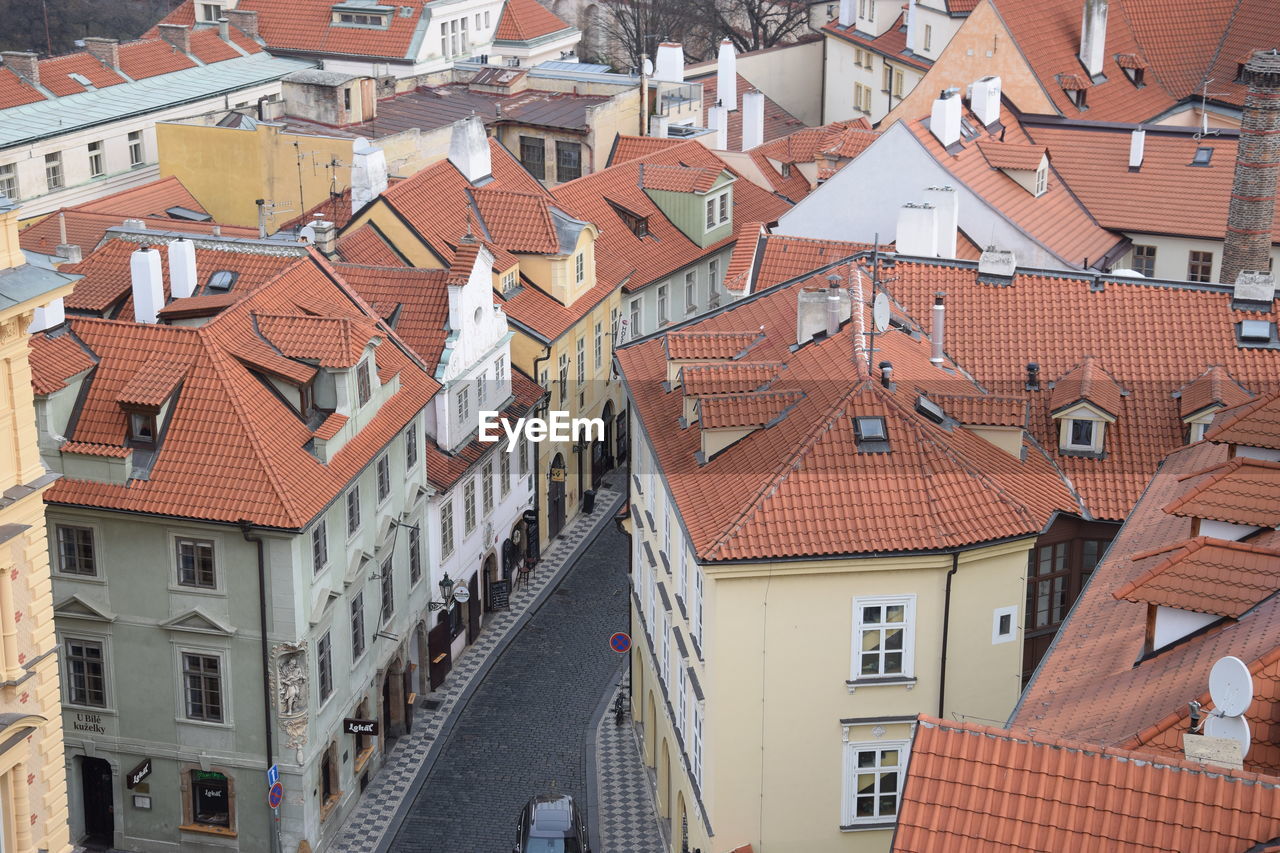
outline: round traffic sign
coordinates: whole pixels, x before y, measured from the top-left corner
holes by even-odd
[[[283,788],[281,783],[277,781],[269,787],[268,800],[269,806],[273,809],[277,808],[280,804],[283,798]]]
[[[631,647],[631,640],[628,634],[619,631],[611,636],[609,642],[611,648],[618,653],[625,653],[629,651]]]

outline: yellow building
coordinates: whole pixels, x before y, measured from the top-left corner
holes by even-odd
[[[0,408],[0,476],[4,498],[0,503],[0,688],[0,849],[22,853],[70,850],[67,821],[68,809],[59,685],[59,659],[54,624],[43,493],[55,478],[43,466],[38,450],[31,375],[28,358],[29,330],[35,322],[41,329],[61,322],[61,299],[71,291],[74,277],[58,273],[51,268],[27,263],[18,243],[17,206],[0,194],[0,348],[6,404]]]
[[[786,287],[766,290],[714,314],[621,346],[617,354],[632,418],[632,712],[642,729],[645,761],[655,769],[658,814],[670,823],[671,850],[727,853],[749,843],[757,853],[889,850],[916,715],[1003,721],[1019,697],[1028,553],[1053,511],[1070,512],[1073,499],[1042,450],[1026,436],[1025,402],[986,395],[943,356],[931,363],[929,342],[906,326],[875,336],[873,356],[860,335],[873,320],[845,286],[870,279],[847,263]]]

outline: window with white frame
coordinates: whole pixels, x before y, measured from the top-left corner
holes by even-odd
[[[654,643],[659,647],[660,661],[660,678],[664,685],[669,684],[670,650],[671,642],[667,613],[664,609],[659,614],[659,631]]]
[[[586,377],[585,336],[577,339],[576,352],[577,384],[584,384]]]
[[[371,398],[371,388],[370,371],[368,359],[363,359],[358,363],[356,371],[357,393],[359,405],[364,406]]]
[[[145,161],[145,156],[144,145],[141,131],[133,131],[128,134],[127,138],[130,166],[135,168],[144,165]]]
[[[1018,606],[1014,605],[995,609],[993,613],[992,634],[992,644],[999,644],[1016,641],[1017,637],[1017,624]]]
[[[685,273],[684,281],[685,287],[685,295],[686,313],[693,314],[696,310],[696,271],[690,270]]]
[[[422,575],[421,544],[420,528],[416,526],[408,526],[408,533],[409,569],[411,586],[419,581]]]
[[[0,164],[0,195],[6,196],[11,200],[15,201],[19,199],[19,188],[16,165],[12,163]]]
[[[375,464],[376,472],[376,483],[377,495],[379,503],[384,501],[389,497],[390,493],[389,458],[385,454],[379,457]]]
[[[1036,172],[1036,177],[1034,195],[1038,197],[1046,192],[1047,188],[1047,166],[1041,165]]]
[[[417,462],[418,456],[416,423],[411,423],[404,432],[405,453],[406,463],[406,470],[411,471]]]
[[[90,527],[62,525],[56,525],[57,552],[57,567],[60,573],[82,576],[97,576],[93,531]]]
[[[585,258],[583,253],[579,253],[575,255],[575,283],[581,284],[585,278]]]
[[[511,454],[504,452],[500,452],[499,459],[499,472],[500,494],[502,498],[506,498],[510,492],[511,484]]]
[[[597,372],[601,369],[603,361],[603,341],[602,322],[598,321],[594,325],[594,368]]]
[[[527,477],[530,473],[530,464],[529,443],[527,438],[522,436],[519,441],[516,452],[519,458],[518,472],[520,477]]]
[[[482,408],[486,402],[488,394],[488,375],[487,370],[481,370],[477,377],[477,404],[478,408]]]
[[[692,711],[692,730],[689,738],[690,748],[689,754],[692,778],[701,789],[702,783],[702,723],[703,717],[700,702],[694,701]]]
[[[346,494],[346,506],[347,528],[349,537],[355,534],[359,529],[361,525],[361,515],[359,489],[359,484],[352,487]]]
[[[64,186],[63,166],[62,163],[61,152],[54,152],[45,155],[45,169],[47,189],[51,192],[60,189]]]
[[[454,509],[452,495],[447,495],[441,503],[440,507],[441,517],[441,551],[442,557],[448,557],[454,551]]]
[[[469,420],[470,409],[469,388],[464,385],[459,387],[456,399],[456,409],[458,421],[460,426],[465,426]]]
[[[495,360],[494,381],[500,386],[506,379],[506,365],[505,356],[500,356]]]
[[[678,577],[677,580],[679,592],[682,598],[687,599],[689,595],[688,588],[688,550],[682,547],[679,563]]]
[[[630,302],[628,307],[629,315],[629,326],[627,338],[639,334],[641,304],[639,299],[635,299]]]
[[[702,625],[703,591],[704,577],[701,568],[695,564],[693,576],[694,583],[693,598],[690,609],[690,627],[692,636],[700,642],[702,637]]]
[[[180,586],[211,590],[217,588],[217,582],[214,557],[214,543],[209,540],[196,539],[183,537],[176,540],[177,571],[177,581]]]
[[[652,639],[656,635],[656,624],[655,619],[657,591],[656,590],[656,571],[651,567],[646,570],[648,582],[647,592],[645,601],[646,609],[646,627]]]
[[[859,597],[854,600],[854,626],[852,679],[900,678],[907,679],[914,677],[913,645],[915,595]]]
[[[1089,417],[1087,412],[1080,410],[1077,416],[1061,418],[1060,449],[1070,451],[1100,453],[1103,448],[1106,422],[1099,418]]]
[[[674,722],[676,729],[683,734],[686,722],[686,685],[685,668],[687,664],[684,658],[676,657],[679,665],[674,675],[675,681],[674,698],[673,702]]]
[[[477,516],[476,509],[476,484],[474,478],[464,484],[463,500],[464,506],[464,533],[469,534],[475,529]]]
[[[719,284],[719,276],[720,262],[718,258],[713,258],[709,261],[708,268],[708,277],[710,286],[710,290],[714,291]]]
[[[483,511],[487,516],[493,512],[494,504],[493,462],[490,460],[485,462],[482,468],[482,501]]]
[[[201,3],[201,7],[202,13],[202,19],[206,22],[215,22],[222,16],[222,8],[220,4]]]
[[[328,564],[327,523],[323,517],[312,530],[313,572],[318,573]]]
[[[842,826],[855,826],[867,824],[891,824],[897,817],[902,783],[909,746],[904,740],[866,743],[850,742],[844,744],[844,776],[842,788]]]
[[[88,160],[90,176],[94,178],[105,176],[105,165],[103,147],[103,141],[95,141],[89,143],[87,147],[88,153]]]

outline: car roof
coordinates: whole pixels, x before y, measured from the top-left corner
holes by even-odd
[[[572,828],[573,801],[570,796],[542,795],[534,798],[530,801],[531,820],[530,837],[561,837]]]

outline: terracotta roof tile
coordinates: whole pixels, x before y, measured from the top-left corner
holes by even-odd
[[[857,30],[856,25],[842,26],[837,19],[829,22],[823,26],[823,32],[831,34],[844,41],[870,49],[895,61],[926,72],[933,64],[931,60],[907,49],[906,29],[903,15],[899,15],[884,32],[877,36]],[[964,0],[969,7],[963,11],[970,11],[974,4]]]
[[[521,193],[483,188],[478,188],[471,191],[485,228],[492,242],[511,252],[554,255],[562,253],[550,209],[550,200],[545,193]]]
[[[390,269],[338,263],[335,268],[366,302],[396,306],[393,329],[426,363],[433,366],[438,363],[448,336],[448,291],[446,286],[447,270],[431,270],[400,268]]]
[[[1163,508],[1167,513],[1184,517],[1207,519],[1271,528],[1280,526],[1280,463],[1242,457],[1238,457],[1204,472],[1208,477]]]
[[[1020,851],[1120,850],[1144,853],[1193,850],[1208,853],[1240,853],[1255,843],[1268,841],[1280,834],[1280,791],[1272,779],[1241,772],[1046,735],[921,717],[915,730],[892,850],[896,853],[986,853],[993,850]]]
[[[197,28],[190,33],[190,42],[191,53],[204,63],[209,64],[239,57],[243,55],[234,47],[221,39],[218,34],[217,30],[211,28],[205,29]]]
[[[514,42],[527,42],[540,37],[571,29],[570,25],[535,0],[505,0],[494,35],[495,40]]]
[[[1280,450],[1280,390],[1264,395],[1254,400],[1241,403],[1218,414],[1210,431],[1206,433],[1205,438],[1215,442]]]
[[[68,209],[85,212],[122,214],[134,217],[165,217],[169,208],[181,207],[203,214],[209,213],[186,188],[177,176],[167,176],[77,205]]]
[[[120,70],[134,80],[146,79],[179,70],[197,67],[197,63],[166,42],[157,38],[127,43],[119,45],[119,56]]]
[[[1029,400],[1026,396],[1018,397],[1003,397],[991,395],[959,395],[934,393],[929,397],[942,408],[947,415],[964,425],[1010,427],[1027,427]]]
[[[698,402],[700,423],[703,428],[712,429],[767,426],[782,417],[804,397],[803,391],[795,390],[779,390],[732,394],[717,394],[701,397]]]
[[[1023,143],[1003,142],[993,139],[979,139],[977,143],[979,149],[992,167],[1002,169],[1025,170],[1034,171],[1038,169],[1047,152],[1046,146]]]
[[[40,83],[59,97],[89,91],[87,87],[68,76],[74,73],[87,78],[94,88],[100,89],[125,82],[124,78],[104,65],[87,53],[81,52],[40,60],[39,65]]]
[[[34,335],[30,337],[31,354],[30,361],[33,388],[37,394],[48,394],[65,387],[68,378],[93,367],[95,360],[72,334],[61,334],[56,336],[44,335]]]
[[[180,359],[176,360],[159,359],[144,364],[124,386],[116,396],[116,401],[123,405],[132,405],[158,407],[167,400],[185,376],[191,365],[190,361]]]
[[[350,418],[346,415],[334,412],[325,419],[315,431],[315,437],[322,440],[328,440],[336,436],[342,427]]]
[[[642,184],[645,189],[692,193],[704,193],[710,190],[723,173],[723,169],[717,169],[713,167],[687,167],[682,165],[646,164],[640,173]]]
[[[132,450],[127,447],[80,442],[64,442],[59,448],[61,452],[104,457],[124,458],[129,456]]]
[[[753,289],[763,289],[806,274],[820,267],[832,264],[858,253],[874,249],[871,244],[822,240],[784,235],[762,234],[759,239],[764,249],[759,253],[753,280]]]
[[[316,360],[321,367],[346,368],[354,366],[360,359],[371,340],[381,338],[373,323],[364,318],[322,317],[307,315],[277,315],[261,314],[255,316],[258,328],[263,336],[286,357],[303,360]]]
[[[1083,400],[1113,417],[1120,414],[1123,398],[1128,394],[1094,358],[1086,357],[1082,362],[1053,383],[1049,404],[1050,413],[1055,414]]]
[[[1253,399],[1250,395],[1221,365],[1214,365],[1178,391],[1181,417],[1186,418],[1215,406],[1230,408]]]
[[[762,339],[762,335],[756,332],[702,331],[676,331],[663,336],[666,353],[669,358],[680,360],[722,359],[727,360],[739,358]]]
[[[219,226],[214,223],[156,217],[142,217],[125,213],[95,213],[71,209],[50,215],[19,233],[20,244],[25,250],[53,256],[60,241],[59,214],[64,217],[68,244],[79,246],[85,254],[91,252],[103,242],[109,228],[121,227],[125,219],[140,218],[147,228],[159,231],[176,231],[208,235],[217,226],[224,236],[257,238],[257,229],[237,226]]]
[[[608,165],[612,166],[650,155],[670,147],[681,144],[683,140],[668,138],[648,136],[632,136],[619,134],[615,139]]]
[[[686,395],[697,395],[739,393],[762,390],[775,381],[785,366],[782,362],[762,362],[734,361],[726,363],[696,364],[685,365],[681,370],[681,383]]]
[[[347,263],[379,267],[404,267],[409,266],[404,260],[371,224],[366,224],[345,233],[337,240],[336,246],[339,257]]]
[[[45,95],[7,68],[0,67],[0,110],[22,105],[46,100]]]
[[[1113,592],[1114,598],[1234,618],[1238,617],[1280,588],[1280,550],[1202,536],[1175,544],[1154,552],[1143,552],[1133,555],[1134,562],[1154,563],[1142,573]]]

